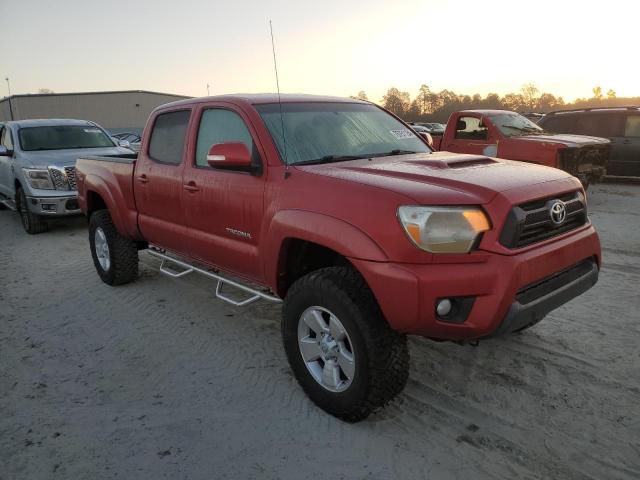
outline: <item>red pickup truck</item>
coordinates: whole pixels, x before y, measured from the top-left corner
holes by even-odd
[[[362,419],[402,391],[408,377],[407,333],[443,340],[472,341],[522,330],[541,320],[547,313],[589,289],[597,280],[601,256],[598,236],[588,218],[585,193],[579,181],[561,170],[482,156],[432,152],[426,141],[400,120],[375,104],[349,99],[296,95],[238,95],[186,100],[161,106],[150,115],[138,156],[88,157],[77,160],[77,179],[80,208],[88,216],[91,254],[100,278],[111,286],[135,280],[141,248],[162,259],[161,271],[175,278],[195,271],[218,280],[217,296],[238,306],[262,299],[283,302],[282,332],[284,348],[294,374],[310,398],[325,411],[350,422]]]
[[[518,113],[502,110],[469,110],[452,113],[442,136],[432,135],[434,149],[460,153],[479,154],[506,159],[529,162],[562,169],[579,178],[586,188],[590,182],[596,182],[605,175],[610,151],[610,141],[603,138],[578,135],[558,134],[546,132],[537,125]]]

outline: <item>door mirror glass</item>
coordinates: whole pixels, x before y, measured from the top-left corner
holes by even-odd
[[[252,164],[251,158],[251,154],[245,144],[240,142],[229,142],[216,144],[210,147],[207,156],[207,164],[213,168],[250,169]]]

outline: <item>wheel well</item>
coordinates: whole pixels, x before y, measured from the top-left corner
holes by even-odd
[[[333,250],[318,244],[300,239],[290,238],[284,242],[281,252],[278,273],[278,293],[283,298],[290,286],[298,279],[311,272],[322,268],[334,266],[352,266],[348,259],[339,253]]]
[[[86,195],[87,201],[87,218],[90,218],[92,213],[98,210],[107,209],[107,205],[101,196],[97,192],[91,191],[87,191]]]

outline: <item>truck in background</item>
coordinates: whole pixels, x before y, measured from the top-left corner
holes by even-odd
[[[100,126],[91,121],[66,119],[35,119],[0,123],[0,207],[18,210],[24,230],[31,235],[47,231],[49,220],[66,216],[81,214],[77,199],[75,172],[75,164],[78,157],[84,155],[122,155],[132,151],[118,146]]]
[[[442,136],[432,134],[434,149],[459,153],[480,154],[505,159],[529,162],[561,169],[579,178],[586,189],[590,183],[599,181],[605,174],[610,153],[610,141],[603,138],[580,135],[558,134],[546,132],[539,126],[518,113],[502,110],[468,110],[452,113]]]

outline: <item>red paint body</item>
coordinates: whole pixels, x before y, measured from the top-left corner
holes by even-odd
[[[504,135],[493,121],[493,115],[504,113],[514,113],[497,110],[471,110],[455,112],[450,116],[443,136],[433,135],[433,149],[452,152],[486,155],[504,159],[523,161],[562,169],[576,176],[582,177],[586,180],[598,180],[604,175],[609,154],[610,141],[604,138],[550,133],[512,136]],[[473,117],[481,120],[488,130],[488,137],[484,139],[472,139],[456,138],[456,124],[461,117]],[[562,158],[561,152],[567,149],[575,149],[580,153],[576,159],[566,160]]]
[[[120,234],[133,239],[145,241],[262,285],[283,297],[286,293],[281,281],[290,239],[300,239],[325,247],[345,257],[364,277],[374,293],[389,324],[397,330],[442,339],[472,339],[489,334],[500,324],[518,289],[593,256],[600,262],[599,238],[590,223],[554,238],[520,249],[506,249],[497,241],[509,210],[517,204],[581,189],[580,181],[562,171],[520,162],[488,161],[469,166],[464,165],[477,157],[444,153],[406,155],[289,168],[287,174],[274,143],[253,105],[278,101],[275,96],[231,96],[189,100],[166,105],[153,112],[145,130],[138,160],[131,164],[79,159],[77,163],[79,202],[85,214],[106,205]],[[480,205],[491,219],[492,229],[485,233],[477,249],[469,254],[432,254],[415,247],[408,239],[396,215],[400,205]],[[248,126],[262,162],[262,175],[195,167],[195,144],[202,109],[215,106],[227,108],[237,112]],[[161,165],[148,157],[149,132],[157,114],[180,109],[192,109],[184,157],[180,166]],[[436,298],[453,295],[478,297],[468,320],[462,324],[448,324],[437,320],[434,310]],[[310,101],[308,97],[287,97],[285,101]],[[313,101],[338,101],[315,96]],[[250,236],[237,236],[238,230]]]

